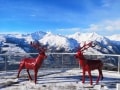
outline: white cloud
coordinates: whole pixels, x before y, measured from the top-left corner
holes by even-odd
[[[103,3],[102,7],[110,7],[112,2],[111,0],[103,0],[102,3]]]
[[[102,30],[109,31],[115,31],[120,30],[120,20],[108,20],[101,22],[97,24],[92,24],[85,30],[96,31],[104,31]]]
[[[77,28],[69,28],[57,29],[56,32],[58,33],[62,33],[63,32],[65,34],[69,34],[77,32],[80,32],[82,29],[75,27]]]
[[[34,14],[29,15],[32,17],[33,17],[37,16]]]
[[[95,24],[91,24],[89,28],[87,29],[90,30],[95,31],[99,30],[100,26]]]
[[[105,25],[106,30],[111,30],[109,31],[113,30],[111,31],[116,30],[120,30],[120,20],[112,21],[109,20],[105,22],[106,26]]]
[[[15,30],[11,31],[4,29],[2,30],[0,30],[0,34],[25,34],[26,32],[27,31],[19,30]]]
[[[67,30],[74,31],[80,31],[82,29],[78,28],[66,28],[64,29],[56,29],[59,31],[69,31]]]

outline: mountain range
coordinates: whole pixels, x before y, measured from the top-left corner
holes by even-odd
[[[95,32],[91,33],[83,33],[77,32],[71,35],[65,35],[67,36],[56,34],[54,34],[50,32],[43,32],[39,31],[37,32],[36,32],[28,34],[0,34],[0,52],[3,53],[23,53],[34,52],[32,47],[30,46],[30,42],[33,41],[37,40],[38,41],[42,44],[45,45],[47,45],[47,51],[50,52],[76,52],[80,46],[81,46],[85,43],[83,42],[88,42],[92,41],[98,44],[93,48],[89,48],[87,51],[87,53],[95,53],[102,54],[100,53],[111,54],[120,54],[120,35],[107,36],[103,36],[99,35],[96,33]]]

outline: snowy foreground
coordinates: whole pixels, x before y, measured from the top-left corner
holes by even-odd
[[[98,73],[96,70],[92,72],[93,77],[94,85],[91,86],[89,83],[89,79],[87,75],[85,84],[82,84],[81,81],[81,77],[82,73],[81,70],[77,69],[65,70],[52,70],[54,69],[46,70],[43,69],[39,71],[37,84],[33,84],[35,83],[33,81],[29,81],[27,77],[26,71],[24,70],[21,72],[20,77],[19,79],[16,78],[17,74],[17,71],[0,72],[0,90],[117,90],[116,85],[118,83],[120,83],[120,74],[116,73],[118,72],[107,71],[103,71],[104,77],[105,78],[101,81],[100,81],[99,85],[95,85],[95,83]],[[33,71],[31,71],[32,76],[33,75]]]

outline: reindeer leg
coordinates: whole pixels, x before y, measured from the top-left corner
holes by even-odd
[[[82,79],[82,83],[85,83],[85,70],[83,68],[83,74]]]
[[[102,69],[100,69],[101,80],[103,80],[103,76]]]
[[[102,81],[103,77],[102,70],[100,69],[98,69],[99,75],[97,79],[96,84],[98,84],[100,79],[100,76]]]
[[[97,85],[100,79],[100,75],[101,77],[100,73],[101,75],[100,70],[101,69],[98,69],[99,75],[97,79],[96,83]]]
[[[23,69],[23,65],[20,65],[18,72],[17,78],[19,78],[19,75],[22,69]]]
[[[90,80],[90,83],[92,86],[93,82],[92,81],[91,70],[88,70],[88,72]]]
[[[38,70],[34,70],[34,77],[35,81],[34,79],[35,85],[37,81],[37,76]]]
[[[32,78],[29,72],[29,69],[27,69],[28,76],[29,80],[32,80]]]

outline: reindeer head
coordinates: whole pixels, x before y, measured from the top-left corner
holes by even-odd
[[[89,48],[90,47],[95,47],[96,45],[96,43],[92,41],[88,43],[84,42],[84,45],[78,49],[77,54],[74,56],[77,58],[84,59],[83,52],[85,50]]]
[[[47,49],[46,47],[45,47],[37,41],[33,42],[30,42],[30,45],[35,48],[35,49],[39,51],[39,54],[44,55],[46,57],[45,53]]]

